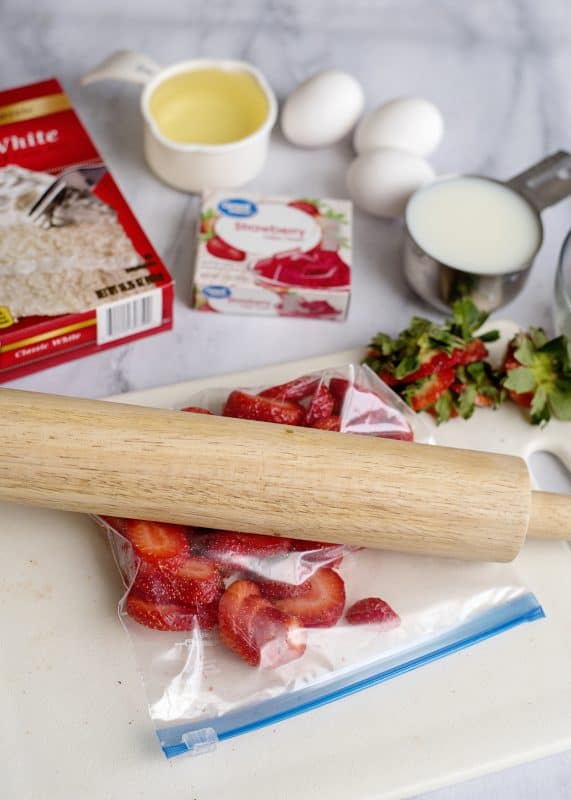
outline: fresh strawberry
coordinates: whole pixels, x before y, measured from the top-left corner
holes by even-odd
[[[324,566],[316,571],[308,581],[306,591],[300,596],[275,601],[276,607],[288,614],[295,616],[304,627],[333,627],[342,615],[345,603],[345,589],[343,579],[332,569]]]
[[[311,427],[318,429],[339,432],[341,423],[340,416],[332,415],[327,417],[319,419],[313,422]]]
[[[455,377],[454,369],[450,369],[437,372],[433,375],[422,380],[416,384],[409,384],[405,390],[404,395],[406,400],[415,411],[421,411],[433,406],[449,387],[454,383]]]
[[[336,377],[332,377],[329,382],[329,390],[333,397],[335,402],[334,409],[334,414],[339,415],[342,409],[346,393],[350,385],[350,381],[344,378]]]
[[[347,611],[345,616],[348,623],[352,625],[369,624],[380,624],[384,630],[394,629],[400,625],[400,618],[387,602],[377,597],[369,597],[358,601],[351,606]]]
[[[208,409],[196,406],[191,406],[181,409],[181,411],[186,412],[204,414],[210,415],[214,414]]]
[[[319,216],[320,212],[318,205],[318,201],[312,200],[300,199],[288,203],[289,207],[295,208],[308,214],[312,216]]]
[[[283,556],[289,552],[291,544],[289,538],[227,531],[215,531],[206,535],[203,539],[201,545],[203,555],[213,560],[227,570],[244,570],[252,567],[252,559],[268,558]]]
[[[308,588],[308,582],[297,583],[289,583],[260,578],[258,575],[252,578],[257,585],[263,597],[272,601],[286,598],[297,597],[304,594]]]
[[[189,541],[186,529],[180,525],[130,519],[126,521],[125,534],[137,555],[144,560],[155,563],[159,563],[166,559],[184,558],[189,555]]]
[[[199,625],[202,630],[211,630],[217,627],[218,623],[218,614],[219,602],[217,600],[213,602],[205,604],[200,604],[190,607],[197,618]]]
[[[140,624],[156,630],[169,631],[191,631],[196,623],[196,615],[192,609],[182,605],[173,603],[159,603],[146,600],[131,592],[127,597],[126,610],[130,617]]]
[[[290,550],[295,551],[300,551],[302,552],[327,549],[340,546],[334,543],[315,540],[309,540],[296,538],[292,538],[290,544]]]
[[[213,237],[208,239],[206,243],[206,248],[211,255],[221,259],[235,261],[244,261],[246,257],[246,253],[243,251],[230,245],[218,236],[214,235]]]
[[[305,652],[306,638],[296,619],[288,614],[279,610],[263,597],[257,585],[251,581],[240,580],[233,583],[225,592],[220,600],[218,615],[219,621],[220,639],[229,649],[248,663],[254,666],[274,668],[298,658]]]
[[[172,598],[176,601],[186,605],[199,604],[206,604],[216,601],[221,595],[224,589],[223,579],[218,567],[212,560],[198,555],[190,555],[183,559],[168,562],[160,566],[160,571],[170,589]]]
[[[140,560],[132,588],[132,593],[143,600],[156,603],[178,603],[179,599],[171,584],[161,571],[156,564]]]
[[[283,384],[277,385],[260,392],[260,396],[285,400],[300,400],[312,394],[318,386],[320,381],[319,377],[307,375]]]
[[[530,410],[532,424],[545,424],[553,415],[561,420],[571,420],[571,370],[567,338],[561,335],[549,341],[542,328],[530,328],[528,332],[519,331],[509,344],[504,366],[503,386],[508,392],[513,401]]]
[[[119,517],[115,517],[104,515],[99,515],[99,518],[102,520],[114,530],[124,536],[125,534],[127,519]]]
[[[224,416],[290,425],[294,426],[302,424],[305,414],[304,408],[294,401],[259,396],[236,390],[231,392],[227,399],[223,409]]]
[[[334,396],[324,384],[320,384],[312,396],[309,404],[306,416],[305,424],[312,427],[316,421],[330,417],[333,413],[335,402]]]

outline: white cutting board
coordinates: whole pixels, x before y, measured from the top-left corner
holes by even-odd
[[[110,800],[171,798],[213,800],[232,796],[234,800],[297,800],[326,797],[330,800],[403,798],[571,747],[571,553],[565,543],[531,542],[517,560],[520,573],[543,604],[548,619],[523,626],[446,659],[288,721],[221,743],[214,754],[165,761],[147,716],[144,692],[115,609],[122,586],[106,544],[92,521],[77,515],[35,510],[0,504],[0,541],[3,557],[0,573],[0,677],[4,704],[0,716],[0,796],[7,799]],[[544,432],[531,428],[517,409],[508,405],[494,413],[480,409],[469,422],[455,420],[435,430],[437,443],[530,455],[533,450],[548,448],[571,467],[571,426],[554,422]],[[304,372],[359,360],[361,351],[352,351],[215,379],[202,380],[113,398],[143,405],[180,406],[197,390],[214,385],[242,385],[279,382]]]

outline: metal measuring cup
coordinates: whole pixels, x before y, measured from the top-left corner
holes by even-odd
[[[558,151],[507,181],[500,181],[480,175],[473,176],[506,186],[519,194],[527,203],[537,219],[539,239],[536,249],[524,266],[515,271],[490,275],[463,270],[434,258],[419,245],[413,237],[407,223],[404,246],[404,271],[410,286],[419,296],[440,310],[447,311],[458,297],[469,296],[481,310],[492,311],[508,303],[516,297],[525,285],[532,265],[543,241],[543,227],[540,214],[544,209],[558,202],[571,194],[571,154],[565,151]]]

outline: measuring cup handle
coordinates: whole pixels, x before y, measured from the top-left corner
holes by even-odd
[[[525,171],[506,182],[508,186],[524,195],[539,212],[563,199],[571,194],[571,154],[565,151],[559,151],[542,160]]]
[[[153,61],[144,55],[131,50],[121,50],[112,54],[82,77],[80,81],[81,85],[87,85],[101,80],[112,79],[145,85],[161,68]]]

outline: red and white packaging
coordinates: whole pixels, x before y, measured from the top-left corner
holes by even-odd
[[[193,306],[200,311],[257,315],[269,315],[343,320],[348,315],[351,283],[352,204],[344,200],[265,196],[248,193],[240,194],[218,191],[204,196],[194,281]]]
[[[52,79],[0,92],[0,383],[104,349],[172,328],[174,282],[136,219],[57,80]]]

